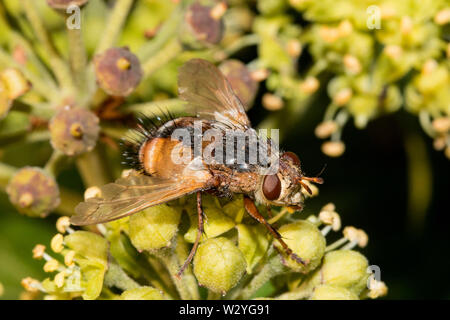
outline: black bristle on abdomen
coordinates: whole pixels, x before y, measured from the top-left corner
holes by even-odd
[[[122,151],[123,159],[122,164],[137,171],[143,172],[144,168],[139,156],[140,150],[143,144],[154,138],[159,137],[165,134],[159,130],[163,125],[170,121],[174,120],[173,116],[170,112],[161,110],[162,116],[155,115],[151,116],[142,113],[138,114],[136,128],[130,130],[120,143]]]

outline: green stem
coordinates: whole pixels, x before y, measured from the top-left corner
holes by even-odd
[[[141,287],[139,284],[126,274],[122,268],[120,267],[118,263],[114,261],[109,262],[108,270],[105,275],[105,285],[109,287],[116,287],[120,289],[126,291],[124,290],[135,289]]]
[[[69,56],[71,69],[73,76],[75,82],[79,90],[79,93],[83,93],[86,82],[86,69],[87,59],[85,46],[83,40],[82,33],[81,29],[68,29]]]
[[[170,39],[175,37],[177,33],[180,22],[183,17],[183,9],[180,3],[173,11],[170,17],[166,21],[159,31],[154,39],[148,42],[142,46],[139,50],[137,54],[141,62],[149,59],[161,50],[161,49]]]
[[[275,298],[277,300],[298,300],[308,298],[311,294],[313,289],[309,284],[307,281],[306,283],[293,291],[285,293],[280,295]]]
[[[40,79],[45,81],[49,87],[51,86],[56,93],[57,89],[57,85],[54,81],[54,78],[51,76],[46,67],[37,56],[30,43],[19,33],[11,31],[11,39],[14,44],[18,46],[25,51],[27,59],[36,69],[38,71]]]
[[[181,277],[191,294],[193,300],[199,300],[200,298],[199,290],[197,282],[192,270],[191,266],[188,266],[184,271]],[[179,264],[180,264],[186,260],[189,254],[189,248],[187,243],[182,235],[178,234],[176,244],[175,250]]]
[[[14,174],[18,170],[14,167],[0,162],[0,187],[4,188],[8,185],[9,181]]]
[[[246,300],[251,298],[256,292],[259,289],[272,278],[285,272],[286,272],[286,268],[281,262],[280,256],[277,254],[272,255],[258,274],[254,276],[248,285],[243,289],[241,293],[240,298]]]
[[[33,89],[43,97],[50,101],[54,101],[58,99],[58,94],[55,87],[51,84],[45,81],[39,76],[29,71],[29,69],[25,66],[18,63],[10,56],[7,52],[0,48],[0,64],[3,65],[16,68],[21,71],[26,78],[33,84]]]
[[[57,53],[51,40],[46,30],[43,22],[41,18],[35,5],[35,0],[22,0],[21,2],[24,8],[26,16],[32,27],[36,36],[39,41],[43,46],[49,58],[49,62],[55,75],[57,78],[60,85],[66,89],[73,90],[73,84],[72,79],[68,65],[61,58]]]
[[[325,252],[328,252],[333,250],[337,248],[342,245],[348,241],[348,239],[343,237],[344,238],[342,238],[338,240],[326,247]]]
[[[133,0],[117,0],[113,9],[108,19],[107,23],[105,27],[105,32],[102,36],[99,44],[96,49],[96,53],[100,53],[113,46],[117,41],[129,12],[133,3]]]
[[[65,156],[62,152],[55,150],[46,164],[44,168],[47,172],[49,172],[52,176],[56,178],[58,175],[61,166],[61,162],[65,157]]]
[[[208,290],[208,293],[207,300],[220,300],[221,298],[221,297],[220,293],[217,293],[210,290]]]
[[[250,34],[242,36],[235,41],[233,42],[227,47],[214,53],[213,52],[213,56],[218,63],[219,62],[229,57],[246,47],[257,45],[260,43],[260,39],[259,35],[255,34]]]
[[[76,161],[77,166],[86,187],[96,186],[100,186],[104,185],[110,181],[110,177],[106,170],[104,161],[102,161],[99,151],[98,147],[93,150],[79,156]]]
[[[60,187],[60,198],[61,202],[57,209],[56,210],[59,214],[67,216],[72,216],[74,213],[74,209],[79,203],[83,201],[83,198],[77,193],[67,189]]]
[[[144,72],[144,77],[148,77],[154,72],[169,62],[174,58],[180,53],[182,52],[182,47],[178,40],[179,39],[174,39],[167,44],[167,45],[145,62],[142,67]]]
[[[153,253],[165,266],[169,273],[173,281],[182,300],[189,300],[193,299],[193,298],[189,289],[185,282],[184,277],[179,278],[176,276],[179,270],[180,266],[177,255],[175,253],[173,248],[163,248]]]

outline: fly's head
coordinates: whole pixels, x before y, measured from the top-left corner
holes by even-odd
[[[303,197],[302,192],[304,188],[308,193],[312,193],[309,187],[305,182],[306,181],[322,184],[323,182],[322,178],[316,177],[307,177],[303,175],[299,158],[294,152],[284,152],[280,157],[278,171],[274,174],[265,175],[261,176],[255,196],[258,201],[267,205],[285,206],[300,210],[303,206]]]

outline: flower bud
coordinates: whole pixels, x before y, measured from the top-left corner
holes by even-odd
[[[94,56],[95,72],[99,86],[108,94],[114,96],[128,96],[136,89],[140,82],[143,74],[140,62],[137,56],[132,53],[126,48],[111,48],[104,52],[104,53]]]
[[[331,157],[337,157],[341,156],[344,153],[345,149],[345,144],[341,141],[327,141],[322,144],[321,149],[323,153]]]
[[[349,73],[353,74],[357,74],[361,72],[362,67],[360,61],[355,57],[351,55],[347,54],[346,54],[343,59],[343,62],[346,69]]]
[[[278,241],[274,242],[275,247],[284,255],[283,264],[295,271],[305,273],[315,269],[320,263],[325,251],[326,243],[325,239],[317,227],[309,221],[301,220],[293,223],[284,225],[278,230],[284,240],[291,250],[299,257],[308,262],[305,266],[301,264],[285,254],[285,250],[283,249]]]
[[[262,103],[265,109],[272,111],[276,111],[281,109],[284,107],[284,103],[281,97],[278,96],[270,93],[265,93],[262,98]]]
[[[120,295],[120,299],[125,300],[161,300],[165,299],[161,291],[155,288],[146,286],[143,286],[143,287],[131,289],[125,291]]]
[[[450,146],[447,146],[444,151],[444,155],[449,159],[450,159]]]
[[[345,88],[340,90],[339,90],[333,98],[334,103],[339,106],[340,106],[344,105],[348,103],[352,97],[353,93],[351,88]]]
[[[170,246],[172,238],[174,237],[178,229],[178,225],[180,220],[181,212],[165,204],[161,204],[147,209],[131,216],[129,222],[129,233],[130,239],[134,246],[139,250],[155,250]]]
[[[450,131],[450,117],[441,117],[433,120],[432,125],[436,132],[441,133],[445,133],[449,131]]]
[[[254,99],[258,89],[258,83],[253,79],[251,74],[246,65],[238,60],[227,60],[222,62],[219,67],[221,71],[225,76],[229,82],[233,90],[246,108],[252,105]]]
[[[219,43],[222,39],[224,31],[224,25],[222,17],[224,12],[221,9],[221,3],[218,4],[214,1],[208,1],[204,2],[195,2],[188,7],[186,12],[184,18],[180,34],[180,39],[182,43],[188,47],[195,49],[200,49],[214,45]]]
[[[436,149],[434,150],[443,151],[446,146],[446,137],[444,136],[439,136],[435,138],[433,142],[433,147]]]
[[[7,92],[6,86],[3,81],[2,82],[0,78],[0,119],[3,119],[8,113],[12,105],[12,101],[9,97],[8,90]]]
[[[96,186],[92,186],[92,187],[87,188],[84,193],[84,199],[85,201],[92,198],[98,198],[102,196],[101,190],[100,188]]]
[[[215,292],[224,293],[235,286],[239,281],[244,273],[246,268],[246,262],[244,257],[240,250],[236,247],[232,241],[223,237],[209,239],[200,244],[194,259],[194,273],[199,283],[200,284]]]
[[[315,131],[315,135],[319,138],[323,139],[327,138],[332,135],[332,134],[338,130],[338,125],[335,121],[331,120],[329,120],[321,123],[316,127]]]
[[[51,143],[54,148],[70,156],[74,156],[91,150],[95,147],[99,134],[100,129],[99,124],[99,120],[95,114],[83,108],[73,108],[65,107],[58,112],[51,120],[49,126],[51,137]]]
[[[313,293],[310,298],[310,300],[359,300],[358,296],[357,296],[351,291],[345,288],[341,287],[326,285],[320,285],[314,289]]]
[[[290,39],[287,43],[287,44],[286,48],[287,52],[291,57],[296,58],[300,56],[302,52],[302,46],[301,42],[296,39]]]
[[[41,169],[33,167],[25,167],[17,172],[12,178],[6,189],[10,200],[15,206],[20,213],[33,217],[45,217],[60,204],[59,191],[56,181]]]
[[[258,2],[257,0],[257,5],[258,11],[262,13],[264,15],[272,15],[281,14],[286,8],[286,4],[287,4],[285,0],[259,0]]]
[[[350,35],[353,31],[353,27],[352,23],[348,20],[344,20],[340,22],[338,26],[338,32],[340,37],[346,37]]]
[[[47,0],[47,4],[54,9],[63,10],[65,10],[70,6],[74,5],[80,7],[88,2],[90,0]]]
[[[369,291],[367,294],[368,298],[374,299],[387,295],[388,291],[388,287],[386,285],[383,281],[379,281],[372,277],[369,280]]]
[[[321,268],[315,271],[312,282],[345,288],[353,292],[354,294],[359,295],[366,285],[369,274],[367,273],[368,261],[361,253],[351,250],[335,250],[337,251],[332,251],[325,254]]]
[[[0,81],[2,81],[5,86],[6,90],[8,93],[9,98],[13,100],[21,96],[27,92],[31,89],[31,85],[21,72],[17,69],[13,68],[9,68],[2,71],[0,75]]]
[[[434,18],[435,23],[439,25],[443,25],[449,23],[450,21],[450,8],[447,8],[443,9],[436,14]]]
[[[301,90],[306,93],[309,94],[316,92],[320,85],[320,84],[317,78],[309,76],[305,80],[301,85]]]

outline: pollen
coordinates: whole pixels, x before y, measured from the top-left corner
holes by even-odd
[[[44,255],[46,247],[45,246],[41,244],[37,244],[32,251],[34,260],[35,259],[42,259]]]
[[[44,264],[43,270],[46,272],[52,272],[56,271],[59,267],[59,263],[56,259],[52,259],[48,261]]]
[[[74,263],[75,251],[70,250],[72,251],[67,252],[65,256],[64,257],[64,262],[66,266],[70,267],[74,265]]]
[[[51,243],[51,248],[54,252],[58,253],[62,251],[64,247],[63,244],[63,235],[59,233],[52,238]]]
[[[67,229],[70,225],[70,218],[66,216],[63,216],[58,219],[56,223],[56,229],[62,234],[64,234],[67,230]]]

